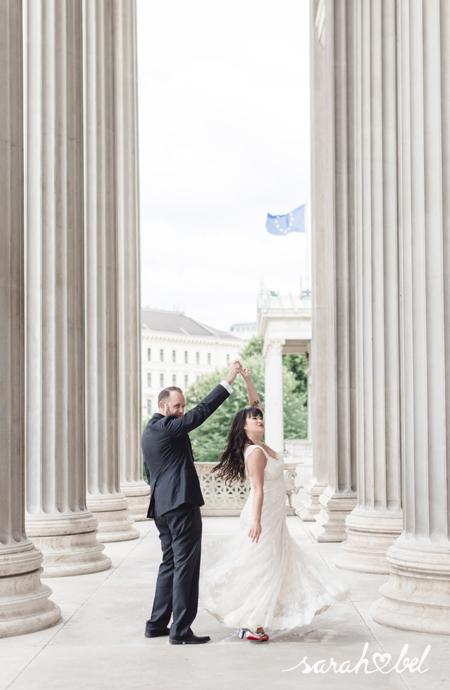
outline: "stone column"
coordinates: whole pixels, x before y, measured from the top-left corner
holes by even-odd
[[[141,408],[141,322],[140,267],[139,188],[138,153],[137,98],[136,4],[136,0],[114,0],[115,106],[116,180],[118,247],[118,399],[118,443],[121,489],[129,501],[129,514],[135,520],[146,520],[150,489],[143,479],[143,463],[141,449],[142,421]]]
[[[114,58],[114,31],[113,0],[83,0],[84,101],[85,199],[86,252],[86,385],[87,407],[86,413],[87,437],[87,505],[99,522],[99,540],[104,542],[134,539],[140,536],[128,514],[128,501],[119,488],[118,424],[117,329],[117,292],[118,262],[115,170]]]
[[[27,416],[26,439],[27,476],[26,498],[28,534],[43,552],[45,576],[75,575],[108,569],[112,563],[102,552],[104,547],[96,540],[97,520],[86,507],[85,443],[83,212],[82,89],[82,47],[81,0],[54,3],[47,0],[29,0],[25,4],[27,15],[25,24],[27,36],[26,124],[27,184],[26,202],[27,300],[26,329],[27,367]]]
[[[325,247],[326,199],[326,139],[325,37],[323,22],[324,0],[310,0],[310,48],[311,92],[311,201],[312,309],[311,374],[311,396],[308,401],[313,453],[313,476],[306,488],[308,496],[297,513],[303,521],[314,521],[320,510],[319,497],[328,485],[327,462],[327,330],[326,303],[326,266],[324,260]]]
[[[335,562],[339,567],[368,572],[387,572],[386,551],[402,531],[400,452],[400,398],[398,240],[397,185],[396,5],[389,0],[377,0],[356,5],[356,140],[357,214],[356,222],[357,268],[356,313],[357,327],[357,397],[358,505],[346,519],[347,537]]]
[[[372,616],[378,623],[402,629],[450,635],[450,545],[449,534],[450,470],[450,251],[450,169],[450,4],[445,0],[406,0],[399,4],[397,38],[399,66],[399,169],[401,198],[400,233],[401,316],[400,320],[403,501],[403,533],[386,552],[391,579],[379,589],[383,597],[370,608]]]
[[[60,608],[49,600],[50,588],[40,582],[42,554],[28,539],[25,532],[24,505],[24,283],[23,196],[22,44],[22,0],[0,0],[0,136],[0,212],[2,221],[0,225],[0,314],[2,326],[0,330],[0,383],[2,394],[0,398],[0,546],[0,637],[19,635],[44,629],[57,623],[60,617]]]
[[[282,351],[285,341],[283,340],[270,340],[264,346],[263,354],[265,362],[265,443],[277,452],[284,453],[284,448],[283,397],[283,384]]]
[[[317,371],[315,378],[317,387],[321,389],[321,398],[326,393],[326,428],[316,433],[324,433],[326,444],[328,486],[320,497],[320,511],[312,528],[313,535],[320,541],[341,541],[345,539],[345,518],[356,505],[356,467],[355,344],[354,293],[355,286],[354,263],[354,65],[354,34],[353,29],[355,0],[326,0],[324,6],[325,78],[325,109],[326,113],[324,191],[325,208],[323,253],[315,253],[315,271],[322,262],[322,294],[325,322],[323,335],[326,352],[326,370]],[[323,357],[323,352],[313,358]]]

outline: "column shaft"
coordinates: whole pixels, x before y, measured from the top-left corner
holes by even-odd
[[[0,153],[0,214],[2,220],[0,226],[0,316],[2,325],[0,331],[0,385],[2,393],[0,399],[0,637],[18,635],[43,629],[53,625],[60,619],[60,609],[48,599],[51,589],[41,583],[42,555],[26,536],[24,514],[24,283],[23,194],[22,45],[22,4],[20,0],[0,0]]]
[[[323,298],[325,304],[326,340],[326,368],[317,371],[316,386],[326,390],[326,442],[328,485],[319,500],[321,509],[312,528],[313,535],[320,541],[341,541],[345,539],[345,518],[356,505],[356,462],[355,343],[354,294],[355,286],[354,257],[355,246],[354,225],[354,37],[353,27],[355,0],[325,0],[325,103],[326,109],[325,222],[324,255],[315,254],[315,271],[324,261]]]
[[[147,514],[150,490],[148,485],[143,479],[143,463],[140,443],[142,432],[141,397],[141,321],[140,266],[139,188],[138,153],[136,17],[136,0],[114,0],[115,103],[116,185],[118,246],[117,304],[118,314],[118,444],[121,490],[129,500],[129,514],[135,520],[145,520]]]
[[[99,521],[99,540],[103,542],[134,539],[140,536],[128,514],[128,499],[120,492],[119,481],[118,427],[118,356],[117,290],[118,264],[115,154],[114,69],[114,0],[83,0],[84,96],[85,203],[86,249],[86,378],[87,400],[87,505]]]
[[[265,369],[265,443],[277,452],[284,453],[284,448],[283,397],[283,380],[282,357],[282,348],[285,341],[269,341],[264,349]]]
[[[325,45],[319,38],[318,23],[319,0],[310,0],[310,44],[311,74],[311,192],[312,278],[312,295],[311,390],[312,394],[309,400],[309,413],[311,421],[313,456],[313,476],[307,487],[307,497],[302,506],[297,512],[303,521],[314,521],[320,510],[319,497],[327,486],[327,344],[326,289],[326,266],[323,258],[325,253],[326,193],[326,95],[325,72]]]
[[[403,497],[404,520],[402,534],[386,552],[391,579],[379,589],[383,597],[371,607],[371,614],[377,622],[394,627],[430,633],[450,634],[450,580],[449,499],[450,481],[449,460],[450,438],[450,199],[449,195],[450,175],[448,163],[450,157],[450,7],[446,0],[404,0],[399,6],[397,37],[400,88],[399,167],[401,199],[400,235],[401,313],[400,323],[401,361],[401,393]]]
[[[96,538],[97,520],[86,508],[85,489],[85,439],[83,213],[82,88],[81,0],[69,0],[55,3],[48,0],[28,0],[26,4],[27,60],[26,100],[27,104],[27,193],[26,240],[27,262],[27,429],[26,436],[27,482],[26,492],[28,533],[43,552],[45,576],[55,576],[87,573],[108,569],[111,564]]]
[[[386,551],[402,531],[400,453],[400,390],[397,178],[396,5],[389,0],[374,0],[356,4],[356,149],[357,181],[356,253],[357,273],[356,306],[357,334],[357,393],[358,505],[346,519],[348,536],[336,561],[340,567],[369,572],[388,572]]]

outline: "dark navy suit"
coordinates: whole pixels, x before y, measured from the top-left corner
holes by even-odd
[[[228,397],[230,393],[220,383],[206,398],[182,417],[166,416],[155,413],[146,426],[142,438],[142,446],[145,467],[151,486],[151,498],[148,516],[154,518],[160,537],[163,556],[159,570],[149,630],[159,631],[166,628],[173,612],[173,622],[170,629],[170,637],[181,638],[191,633],[190,626],[197,614],[202,528],[200,506],[204,504],[199,481],[194,464],[192,449],[188,433],[202,424]]]

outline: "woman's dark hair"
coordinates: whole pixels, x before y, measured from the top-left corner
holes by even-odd
[[[263,412],[258,408],[250,407],[239,411],[234,418],[228,435],[227,444],[221,456],[218,464],[214,467],[212,471],[217,471],[217,476],[223,478],[226,484],[230,484],[238,479],[245,480],[245,471],[244,448],[246,443],[252,443],[248,437],[244,428],[246,421],[249,417],[259,417],[263,418]]]

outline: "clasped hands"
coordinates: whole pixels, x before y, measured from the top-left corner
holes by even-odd
[[[230,368],[227,376],[225,380],[230,384],[234,381],[238,373],[240,373],[246,381],[251,380],[250,373],[250,369],[242,367],[242,366],[239,360],[233,362]]]

